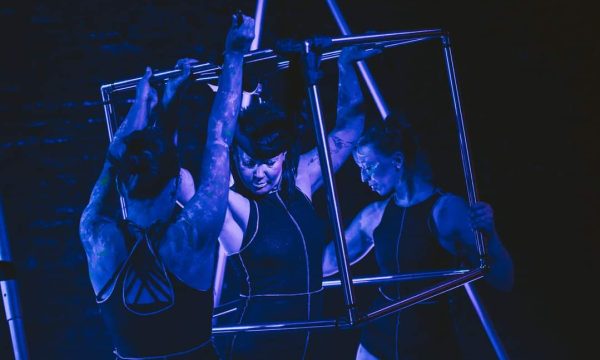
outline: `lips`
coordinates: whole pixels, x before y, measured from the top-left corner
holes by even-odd
[[[266,186],[267,184],[266,182],[263,182],[259,183],[253,183],[253,187],[256,189],[260,189]]]

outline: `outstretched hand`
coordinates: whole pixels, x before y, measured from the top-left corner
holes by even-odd
[[[227,35],[225,46],[225,52],[232,52],[246,54],[249,50],[254,37],[255,29],[254,19],[242,14],[234,14],[232,17],[232,24]],[[240,17],[242,21],[240,22]]]
[[[151,111],[158,102],[158,96],[156,91],[150,84],[150,79],[152,75],[152,71],[150,67],[146,67],[145,73],[138,83],[136,87],[136,102],[144,103],[148,106],[148,110]]]
[[[171,79],[166,83],[165,90],[163,95],[162,102],[163,108],[167,108],[170,103],[175,96],[178,90],[182,84],[187,83],[187,80],[190,78],[192,65],[198,63],[198,60],[189,58],[183,58],[178,60],[174,68],[182,70],[181,74],[175,78]]]
[[[383,49],[379,47],[377,47],[362,45],[364,46],[351,46],[343,48],[338,61],[340,65],[347,65],[351,64],[356,61],[362,60],[382,53]]]
[[[494,218],[494,213],[492,207],[488,204],[484,202],[476,202],[470,209],[470,214],[471,226],[475,229],[481,231],[485,235],[489,237],[493,236],[496,232]]]

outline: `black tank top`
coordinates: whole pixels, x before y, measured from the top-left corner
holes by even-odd
[[[451,255],[439,244],[434,227],[432,216],[432,209],[441,194],[437,192],[421,203],[408,207],[399,207],[392,197],[387,204],[380,223],[374,231],[375,254],[378,265],[382,274],[387,275],[413,273],[438,270],[445,270],[456,266],[456,262]],[[387,285],[380,288],[384,295],[390,298],[395,299],[409,295],[418,290],[423,290],[423,283],[419,281],[405,281],[391,285]]]
[[[141,228],[129,221],[121,221],[120,228],[125,236],[130,254],[113,277],[99,293],[97,299],[107,327],[112,337],[116,355],[121,358],[139,358],[157,356],[175,356],[193,353],[208,346],[212,347],[211,338],[211,325],[213,302],[213,291],[199,291],[186,285],[166,269],[158,254],[158,244],[164,236],[166,226],[158,223],[147,229]]]
[[[240,251],[237,256],[242,276],[241,293],[247,295],[304,294],[322,289],[322,257],[325,238],[325,227],[308,198],[296,187],[292,193],[284,198],[278,191],[250,201],[250,216]]]

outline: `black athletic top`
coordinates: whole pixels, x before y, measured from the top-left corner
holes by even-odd
[[[413,273],[446,269],[450,269],[456,266],[456,260],[439,244],[431,213],[436,202],[442,195],[438,192],[423,202],[409,207],[399,207],[392,198],[387,204],[380,223],[374,231],[375,254],[378,265],[382,274],[387,275]],[[423,286],[411,281],[407,281],[384,286],[381,289],[385,296],[395,299],[409,295],[417,289],[421,290]]]
[[[240,250],[237,255],[242,272],[242,295],[251,296],[257,295],[304,294],[319,291],[322,287],[322,257],[325,239],[325,227],[309,200],[297,187],[286,199],[277,191],[250,201],[250,214],[248,224]]]
[[[166,228],[165,224],[157,223],[146,229],[128,221],[122,221],[119,226],[125,237],[130,254],[112,278],[99,293],[97,299],[105,322],[112,337],[116,355],[123,359],[152,357],[171,358],[188,358],[200,353],[210,357],[212,345],[211,338],[211,325],[213,298],[212,290],[202,291],[189,287],[166,269],[158,254],[159,243],[163,239]]]

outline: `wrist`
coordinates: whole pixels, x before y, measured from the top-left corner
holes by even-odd
[[[224,58],[232,58],[236,59],[239,58],[243,58],[243,57],[246,52],[240,50],[226,49],[222,54]]]

